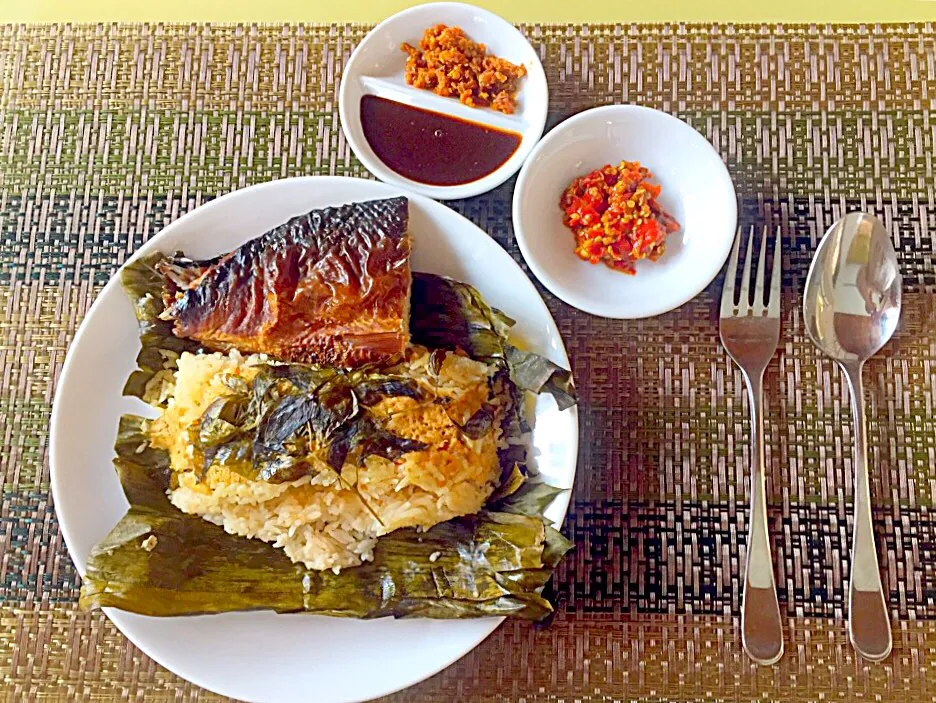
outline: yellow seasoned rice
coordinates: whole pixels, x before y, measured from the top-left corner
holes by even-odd
[[[387,398],[371,409],[393,433],[429,444],[426,450],[406,454],[394,461],[370,455],[359,468],[346,463],[340,475],[322,465],[314,476],[279,484],[250,480],[221,466],[212,466],[200,481],[195,469],[201,461],[189,439],[190,431],[213,400],[230,392],[224,381],[229,374],[250,380],[256,375],[256,365],[267,360],[262,356],[244,357],[234,350],[228,354],[181,355],[166,409],[151,425],[150,438],[154,446],[167,449],[176,479],[168,495],[177,508],[222,526],[228,533],[263,540],[281,549],[294,561],[313,569],[337,569],[354,566],[371,559],[377,537],[407,525],[426,528],[454,517],[477,512],[492,492],[500,474],[497,452],[502,442],[500,423],[504,400],[490,391],[491,366],[454,354],[447,354],[437,375],[430,371],[428,349],[411,347],[406,361],[390,371],[416,379],[439,397],[448,399],[447,409],[440,404],[403,397]],[[498,409],[494,430],[476,441],[466,437],[449,417],[468,418],[487,401]]]

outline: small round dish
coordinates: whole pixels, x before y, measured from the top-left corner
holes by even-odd
[[[354,51],[344,69],[339,92],[339,113],[343,131],[354,153],[369,171],[382,181],[405,187],[412,191],[440,200],[470,197],[489,191],[504,182],[519,169],[541,136],[545,125],[548,101],[547,80],[536,51],[514,26],[502,18],[484,9],[463,3],[441,2],[416,6],[391,16],[369,32]],[[378,157],[365,136],[361,119],[361,100],[369,95],[519,135],[520,143],[511,156],[495,170],[475,180],[457,185],[431,185],[407,178],[389,167]],[[454,98],[442,97],[430,91],[409,86],[404,77],[406,55],[400,48],[404,41],[416,46],[426,29],[438,24],[462,28],[471,40],[485,45],[491,54],[526,67],[527,73],[520,83],[515,114],[508,115],[486,108],[467,107]]]
[[[635,105],[615,105],[589,109],[562,122],[537,145],[520,173],[513,199],[513,222],[518,243],[527,264],[544,286],[565,302],[588,313],[609,318],[630,319],[654,316],[677,308],[700,293],[720,271],[733,243],[737,220],[737,198],[728,171],[712,145],[694,129],[677,118],[657,110]],[[638,161],[652,172],[655,182],[663,186],[659,202],[680,223],[680,230],[666,238],[666,253],[655,262],[640,260],[634,276],[583,261],[574,254],[574,234],[564,225],[559,200],[572,179],[610,163],[614,165],[623,160]]]

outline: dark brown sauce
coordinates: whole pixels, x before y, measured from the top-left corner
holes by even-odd
[[[361,100],[360,113],[363,132],[374,153],[385,165],[406,178],[429,185],[446,186],[459,185],[475,181],[493,172],[508,160],[520,145],[521,135],[396,102],[372,95],[365,95]]]

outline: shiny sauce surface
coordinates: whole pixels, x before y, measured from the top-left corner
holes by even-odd
[[[362,130],[375,155],[388,167],[402,176],[427,185],[450,186],[473,182],[495,171],[509,159],[520,145],[522,135],[415,107],[372,95],[366,95],[361,98],[360,113]]]

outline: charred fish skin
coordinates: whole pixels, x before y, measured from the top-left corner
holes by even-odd
[[[262,353],[286,360],[342,367],[384,362],[403,353],[409,338],[408,330],[411,283],[408,199],[398,197],[325,208],[297,216],[229,253],[207,261],[194,261],[178,257],[166,259],[157,267],[165,278],[165,318],[173,321],[176,336],[194,338],[210,348]]]

